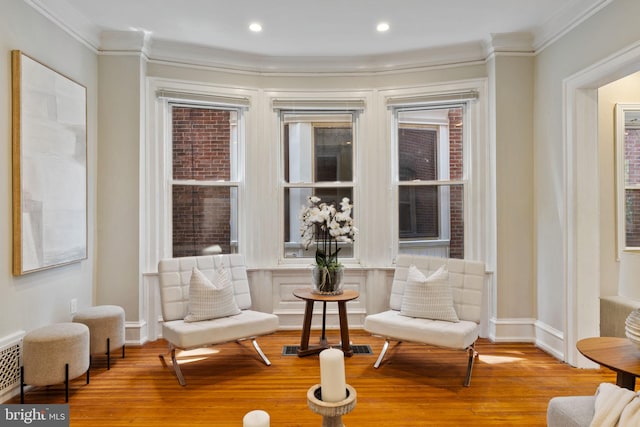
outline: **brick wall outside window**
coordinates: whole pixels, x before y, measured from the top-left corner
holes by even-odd
[[[173,159],[173,180],[217,181],[222,180],[229,181],[231,176],[230,147],[230,111],[189,107],[172,107],[173,143],[172,155]],[[173,185],[173,257],[200,255],[203,249],[214,244],[220,245],[223,253],[231,253],[231,236],[230,227],[231,201],[229,188],[185,185]]]
[[[451,258],[464,258],[464,195],[462,186],[452,186],[450,189],[450,228],[451,226],[450,255]],[[450,153],[450,180],[463,180],[463,143],[462,108],[453,108],[449,110],[449,131]]]
[[[640,190],[628,189],[625,192],[625,220],[626,246],[635,247],[640,247]],[[625,185],[636,185],[640,184],[640,129],[627,129],[625,137],[625,172]]]

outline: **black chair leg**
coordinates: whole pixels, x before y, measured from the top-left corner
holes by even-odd
[[[65,364],[65,402],[68,403],[69,399],[69,363]]]
[[[24,405],[24,367],[23,365],[20,369],[20,403]]]

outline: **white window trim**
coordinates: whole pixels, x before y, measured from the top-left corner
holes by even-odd
[[[449,184],[465,184],[464,201],[464,257],[470,259],[483,260],[491,271],[496,254],[495,219],[495,170],[493,166],[495,159],[495,149],[489,137],[487,117],[489,104],[486,78],[461,82],[417,88],[393,89],[379,92],[379,103],[386,107],[385,115],[386,133],[391,140],[389,144],[391,167],[390,187],[391,193],[390,213],[391,223],[392,258],[395,260],[399,252],[398,197],[398,164],[395,137],[393,133],[397,127],[395,109],[402,107],[428,106],[466,103],[463,131],[463,173],[464,181],[448,181]]]
[[[244,191],[246,130],[248,126],[245,111],[249,105],[255,105],[255,95],[252,91],[210,85],[203,83],[189,83],[169,79],[147,78],[147,141],[144,151],[145,165],[143,169],[144,178],[144,209],[141,227],[144,233],[143,239],[144,270],[151,272],[156,271],[158,260],[172,255],[172,202],[170,193],[171,185],[177,183],[192,184],[188,181],[173,181],[169,173],[172,167],[171,144],[171,127],[170,104],[178,102],[184,105],[206,105],[240,110],[237,136],[238,148],[237,178],[233,181],[227,181],[217,184],[227,187],[238,186],[237,217],[237,225],[238,247],[245,248],[244,232],[246,219],[243,215]]]
[[[352,203],[357,206],[360,199],[358,181],[360,157],[358,141],[362,138],[366,120],[366,106],[371,104],[371,96],[369,92],[348,91],[348,96],[343,92],[324,91],[320,92],[296,92],[278,91],[274,92],[266,92],[267,105],[271,108],[271,129],[275,132],[279,152],[278,159],[278,226],[278,251],[277,264],[288,266],[307,266],[315,261],[311,258],[285,258],[284,229],[284,188],[309,187],[309,183],[283,183],[284,158],[281,122],[281,112],[308,112],[313,111],[343,113],[352,113],[354,118],[353,125],[353,163],[352,180],[348,184],[337,182],[312,184],[315,188],[328,187],[347,187],[353,189],[353,198]],[[342,263],[350,266],[359,265],[359,246],[357,237],[353,245],[353,257],[339,259]]]

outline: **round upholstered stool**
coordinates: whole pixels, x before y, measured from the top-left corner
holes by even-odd
[[[26,334],[23,340],[23,363],[21,367],[21,403],[24,403],[24,385],[44,386],[65,382],[65,402],[68,402],[69,380],[86,373],[86,382],[89,383],[90,352],[89,347],[89,329],[86,325],[75,323],[58,323],[36,329]]]
[[[122,348],[122,357],[125,358],[125,313],[123,308],[115,305],[101,305],[87,308],[79,311],[73,318],[73,322],[85,324],[90,330],[90,355],[106,354],[107,358],[107,368],[110,369],[110,352],[116,349]]]

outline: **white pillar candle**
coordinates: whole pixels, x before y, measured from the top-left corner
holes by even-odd
[[[243,422],[243,427],[270,427],[270,417],[268,413],[262,410],[254,410],[244,415]]]
[[[331,348],[321,351],[320,356],[321,390],[321,399],[325,402],[338,402],[346,399],[346,383],[345,378],[344,355],[341,350]]]

